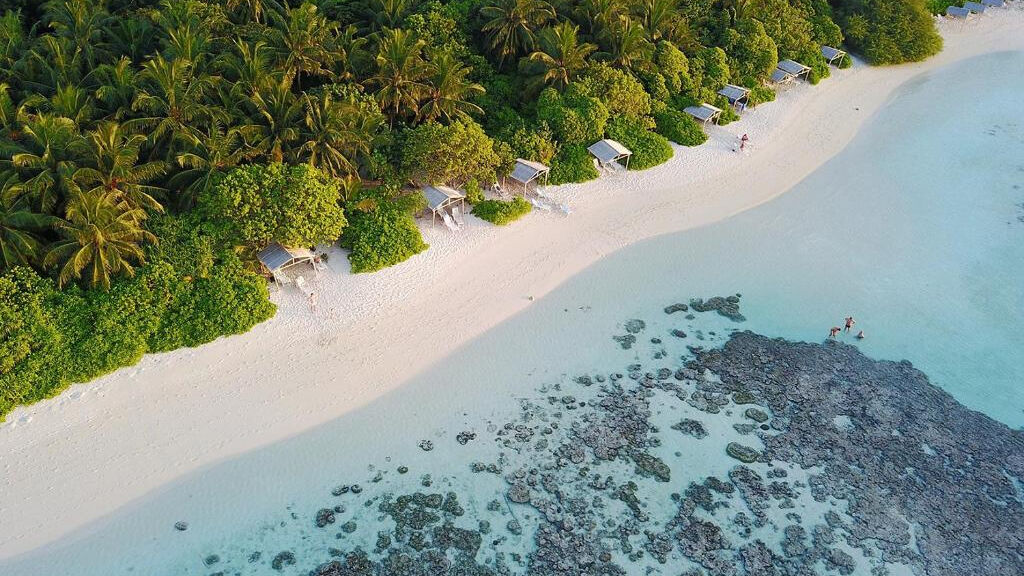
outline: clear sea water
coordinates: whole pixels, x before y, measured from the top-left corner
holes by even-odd
[[[341,536],[313,527],[311,519],[338,483],[362,483],[367,498],[385,491],[416,491],[424,474],[431,474],[435,489],[459,491],[469,518],[491,518],[494,526],[505,524],[484,506],[506,488],[498,476],[468,473],[470,461],[494,459],[498,446],[482,439],[463,446],[453,440],[460,430],[476,431],[486,440],[488,422],[499,425],[516,415],[521,401],[538,401],[577,374],[616,371],[650,352],[646,342],[624,351],[611,338],[628,318],[641,318],[649,323],[642,339],[680,327],[691,335],[684,343],[712,345],[737,328],[799,340],[820,341],[849,314],[868,335],[862,342],[843,336],[874,358],[908,359],[961,403],[1016,428],[1024,425],[1024,114],[1019,95],[1024,93],[1024,53],[989,55],[919,77],[904,85],[845,150],[783,197],[710,227],[644,241],[601,261],[388,397],[309,433],[202,470],[53,545],[0,564],[0,573],[11,576],[64,573],[84,576],[124,574],[305,574],[329,558],[327,547],[372,549],[380,523],[371,509],[353,508],[338,516],[358,520],[357,532]],[[735,463],[720,449],[734,434],[725,415],[709,429],[717,444],[668,446],[664,456],[673,468],[673,485],[651,489],[652,506],[692,478],[724,473]],[[691,321],[661,313],[663,306],[690,298],[742,293],[743,324],[704,314]],[[294,550],[299,564],[275,573],[269,559],[280,550]],[[531,547],[529,532],[520,537],[505,533],[502,550],[525,552]],[[824,513],[814,502],[799,503],[805,516]],[[427,453],[416,446],[421,439],[430,439],[436,447]],[[675,576],[678,566],[655,567],[657,573]],[[191,523],[187,533],[172,529],[178,519]],[[220,559],[208,567],[203,561],[213,553]],[[398,465],[408,466],[409,474],[396,474]]]

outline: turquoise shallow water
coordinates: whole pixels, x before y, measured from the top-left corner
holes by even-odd
[[[75,574],[276,574],[268,560],[278,550],[293,550],[301,562],[282,573],[303,574],[327,559],[327,546],[372,548],[381,522],[371,510],[340,513],[359,521],[358,530],[341,538],[312,528],[310,518],[338,482],[362,482],[367,495],[418,488],[422,474],[431,474],[435,488],[458,490],[469,515],[505,525],[504,517],[486,510],[484,504],[505,489],[499,478],[468,474],[467,462],[495,458],[496,444],[477,442],[462,446],[450,440],[458,431],[473,430],[485,437],[488,422],[501,423],[518,412],[522,401],[537,401],[578,373],[616,371],[648,352],[643,346],[624,351],[611,340],[627,318],[647,318],[647,336],[678,326],[690,334],[685,343],[710,345],[737,328],[798,340],[818,341],[851,313],[868,336],[857,345],[874,358],[908,359],[961,403],[1014,427],[1024,426],[1024,313],[1024,118],[1018,96],[1024,92],[1024,53],[985,56],[908,82],[842,153],[781,198],[713,226],[641,242],[592,266],[527,311],[478,339],[402,389],[364,409],[304,435],[196,473],[56,545],[0,564],[0,573],[16,576],[54,572],[73,564]],[[720,449],[731,438],[731,420],[724,418],[710,433],[723,441],[711,449],[685,445],[665,449],[682,478],[724,474],[734,463]],[[665,304],[700,297],[741,293],[745,324],[703,314],[691,321],[660,316]],[[529,550],[529,537],[506,534],[498,548],[510,553]],[[191,522],[189,532],[177,533],[170,527],[181,518]],[[822,514],[813,503],[799,503],[804,515]],[[430,453],[415,447],[421,438],[437,445]],[[985,89],[997,77],[1003,91]],[[203,561],[213,553],[220,559],[208,567]],[[399,464],[411,469],[405,476],[394,471]],[[249,563],[254,550],[265,554]]]

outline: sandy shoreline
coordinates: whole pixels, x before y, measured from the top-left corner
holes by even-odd
[[[453,350],[519,311],[601,257],[644,238],[709,224],[757,205],[783,193],[842,150],[868,119],[887,102],[894,89],[918,74],[991,51],[1024,50],[1024,7],[995,11],[966,25],[944,24],[945,52],[923,64],[876,69],[858,65],[815,86],[800,85],[783,91],[778,100],[746,114],[740,122],[712,130],[712,139],[701,148],[680,150],[668,165],[554,191],[574,208],[572,216],[539,213],[501,230],[471,219],[470,228],[457,235],[424,226],[429,251],[400,266],[369,276],[351,276],[342,253],[334,253],[327,272],[318,281],[321,309],[312,314],[296,291],[273,292],[279,315],[246,335],[224,339],[203,347],[147,357],[137,365],[91,383],[75,386],[57,398],[14,412],[0,429],[0,558],[14,556],[50,542],[198,468],[295,434],[366,405],[447,356]],[[738,134],[751,135],[751,152],[740,155],[730,150]]]

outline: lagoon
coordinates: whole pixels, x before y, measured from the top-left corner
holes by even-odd
[[[1024,308],[1024,122],[1016,96],[1024,90],[1024,54],[1006,53],[986,56],[918,77],[902,87],[848,148],[783,197],[712,226],[642,242],[606,258],[396,392],[355,413],[306,434],[198,472],[53,546],[0,563],[0,572],[14,575],[44,573],[74,565],[74,574],[305,574],[330,558],[329,547],[373,549],[383,522],[375,507],[358,510],[354,499],[337,517],[358,523],[355,532],[316,529],[312,519],[339,483],[360,483],[366,502],[387,492],[423,490],[423,475],[431,475],[431,490],[457,491],[467,519],[488,519],[510,566],[523,572],[510,555],[531,550],[529,510],[520,510],[524,535],[504,533],[505,515],[486,508],[506,487],[499,476],[470,473],[469,463],[494,461],[503,446],[492,429],[519,416],[524,403],[542,404],[547,395],[565,396],[576,375],[624,371],[629,363],[649,360],[653,347],[643,339],[661,338],[674,357],[686,353],[685,345],[715,346],[736,329],[817,343],[847,315],[853,315],[868,338],[840,337],[875,359],[907,359],[963,405],[1017,429],[1024,425],[1024,336],[1018,328]],[[641,482],[651,509],[661,506],[688,481],[712,475],[724,478],[735,463],[721,449],[727,441],[741,440],[731,426],[742,418],[704,418],[714,448],[677,438],[662,455],[674,470],[671,486]],[[668,303],[740,293],[743,324],[705,313],[690,319],[661,312]],[[611,336],[625,336],[627,319],[646,320],[637,345],[625,350]],[[666,425],[690,408],[667,404],[651,418]],[[807,518],[825,515],[826,508],[804,499],[796,507]],[[629,573],[643,573],[644,566],[676,574],[648,557],[629,565]],[[286,549],[298,560],[276,572],[271,560]],[[479,437],[462,445],[454,437],[465,430]],[[1000,78],[1003,91],[985,90],[991,78]],[[688,337],[673,342],[669,329],[682,329]],[[186,533],[172,529],[179,519],[190,522]],[[416,444],[429,439],[434,449],[425,451]],[[583,401],[589,392],[574,389],[572,395]],[[869,573],[860,557],[857,573]]]

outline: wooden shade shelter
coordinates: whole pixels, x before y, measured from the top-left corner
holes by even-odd
[[[274,241],[258,253],[257,258],[261,264],[269,270],[276,282],[281,283],[280,274],[286,269],[301,263],[309,263],[316,271],[314,254],[308,248],[296,248],[286,247]]]
[[[517,159],[514,169],[507,177],[522,185],[524,191],[528,190],[529,185],[533,183],[535,187],[542,177],[546,186],[550,171],[549,167],[541,163],[523,159]]]
[[[1001,8],[1006,6],[1005,0],[980,0],[980,3],[989,8]]]
[[[728,102],[739,110],[742,110],[746,108],[749,95],[750,89],[740,86],[731,84],[727,84],[722,89],[718,91],[718,94],[726,98]]]
[[[441,186],[429,186],[423,188],[423,195],[427,200],[427,206],[430,210],[430,223],[433,224],[437,217],[457,206],[465,212],[466,206],[466,194],[451,187]]]
[[[964,3],[963,7],[972,13],[977,14],[982,14],[986,11],[986,6],[978,2],[970,1]]]
[[[629,149],[615,140],[608,139],[604,139],[588,147],[588,151],[597,159],[599,163],[603,166],[618,162],[623,159],[625,163],[620,163],[624,168],[628,169],[629,159],[633,153]]]
[[[428,207],[432,214],[432,225],[434,224],[437,216],[442,215],[453,207],[457,206],[464,211],[466,194],[451,187],[440,185],[435,186],[427,186],[421,189],[427,201]]]
[[[946,12],[946,16],[955,19],[962,20],[966,20],[970,18],[972,14],[968,9],[951,5],[947,7]]]
[[[684,111],[705,125],[709,123],[713,123],[717,122],[723,112],[721,109],[706,103],[704,103],[698,106],[691,106],[684,109]]]
[[[793,60],[788,59],[779,62],[777,67],[776,72],[783,72],[782,79],[787,82],[793,80],[802,78],[806,79],[811,70],[808,66],[804,65]],[[772,74],[773,82],[777,74]]]
[[[848,54],[844,51],[830,46],[822,46],[821,52],[826,61],[831,65],[835,65],[836,61],[840,61]]]

